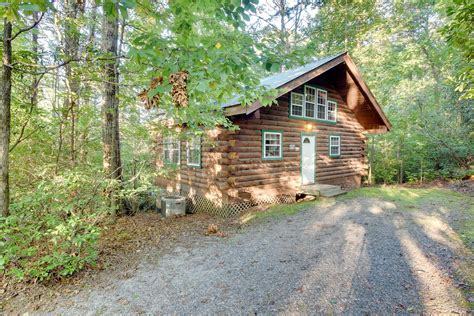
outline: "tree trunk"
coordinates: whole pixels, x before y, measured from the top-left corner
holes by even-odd
[[[398,181],[400,185],[401,184],[403,183],[403,159],[401,157],[401,145],[399,144],[397,148],[397,159],[399,162],[399,177]]]
[[[11,43],[12,31],[12,24],[5,19],[4,19],[3,42],[3,50],[0,87],[2,94],[0,98],[0,179],[0,209],[3,216],[9,216],[9,152],[10,130],[10,112],[11,96],[12,56],[12,47]]]
[[[420,182],[422,185],[423,181],[423,162],[424,161],[420,160]]]
[[[66,85],[65,109],[70,115],[70,157],[72,166],[76,165],[76,136],[77,114],[79,103],[80,78],[78,78],[77,69],[72,62],[65,65]],[[65,61],[74,60],[78,59],[80,35],[80,31],[77,26],[77,20],[79,15],[84,11],[85,5],[85,1],[70,0],[65,2],[66,18],[64,32],[64,45]]]
[[[118,40],[118,9],[116,4],[114,8],[115,15],[104,15],[102,47],[104,52],[108,58],[104,66],[104,75],[103,100],[101,112],[102,116],[103,159],[103,168],[107,177],[114,180],[122,181],[122,171],[120,149],[119,124],[119,117],[118,108],[119,102],[117,94],[118,90],[117,88],[119,79],[118,72],[117,44]],[[114,192],[109,192],[111,200],[111,205],[114,211],[117,205]]]
[[[31,94],[32,92],[31,101],[31,108],[33,109],[37,107],[38,101],[38,90],[41,77],[37,75],[33,75],[33,78],[31,86]],[[33,57],[36,64],[39,64],[40,60],[39,59],[39,49],[38,34],[37,30],[33,30],[31,36],[32,34],[32,49],[34,57]],[[39,16],[37,11],[33,12],[33,22],[37,20],[38,20]]]

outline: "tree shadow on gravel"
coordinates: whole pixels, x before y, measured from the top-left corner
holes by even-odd
[[[321,246],[325,249],[321,260],[314,262],[308,272],[302,273],[300,282],[305,290],[312,296],[316,298],[314,306],[306,306],[309,311],[344,313],[374,313],[381,314],[423,310],[417,279],[413,276],[401,245],[396,233],[396,228],[393,222],[378,214],[380,207],[370,210],[364,209],[363,205],[357,203],[343,204],[338,203],[327,211],[323,210],[313,210],[321,213],[308,223],[304,231],[308,238],[318,239],[324,234],[325,244],[320,245],[316,242],[315,247]],[[295,293],[289,300],[289,306],[286,311],[298,310],[302,306],[300,293]],[[321,228],[328,224],[334,228],[330,236]],[[304,251],[297,255],[304,256]]]
[[[294,293],[288,298],[286,311],[301,311],[345,313],[371,313],[382,314],[386,313],[457,312],[466,312],[461,305],[462,293],[454,288],[450,278],[448,260],[444,260],[445,254],[449,257],[453,255],[446,252],[446,243],[438,243],[425,234],[424,227],[409,224],[415,221],[411,213],[401,213],[393,203],[374,200],[369,204],[355,200],[348,203],[338,203],[334,206],[326,209],[316,209],[308,212],[319,212],[305,227],[302,231],[307,237],[315,239],[315,247],[320,246],[324,251],[319,261],[313,262],[307,271],[301,273],[300,280],[302,291]],[[304,303],[304,291],[315,298],[311,304]],[[334,227],[329,236],[322,228],[328,225]],[[306,249],[295,248],[298,256],[304,256]],[[326,242],[318,245],[317,240],[321,240],[322,234]],[[436,252],[425,252],[431,248]]]

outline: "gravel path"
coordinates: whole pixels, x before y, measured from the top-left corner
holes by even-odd
[[[245,228],[227,238],[201,236],[195,242],[178,244],[174,250],[140,266],[124,278],[114,278],[106,284],[100,284],[50,305],[50,310],[37,313],[66,314],[165,314],[169,313],[188,314],[223,313],[227,314],[270,313],[371,313],[381,314],[394,313],[430,313],[451,312],[466,313],[462,306],[462,292],[453,284],[451,268],[462,245],[455,237],[440,212],[399,211],[394,204],[373,199],[358,199],[318,207],[284,218],[277,218]]]

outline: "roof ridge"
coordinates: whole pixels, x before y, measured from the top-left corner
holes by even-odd
[[[308,62],[292,68],[279,72],[271,74],[268,76],[261,79],[263,79],[275,75],[283,74],[283,73],[297,69],[301,67],[304,67],[313,63],[316,63],[327,59],[331,60],[347,53],[347,51],[343,51],[336,54],[324,57],[316,58]]]
[[[340,53],[322,58],[282,72],[272,74],[268,76],[261,79],[259,86],[264,87],[270,89],[276,89],[289,82],[333,60],[347,53],[347,52]],[[223,108],[240,104],[238,95],[233,97],[233,98],[222,105]]]

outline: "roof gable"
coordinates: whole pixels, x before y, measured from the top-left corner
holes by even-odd
[[[278,97],[283,95],[314,78],[315,78],[341,64],[345,65],[352,80],[373,109],[378,117],[380,118],[387,130],[390,130],[391,125],[372,93],[363,79],[356,66],[348,54],[345,52],[340,54],[324,58],[294,69],[289,70],[284,72],[267,77],[261,80],[261,86],[273,89],[279,89]],[[238,101],[238,96],[223,105],[226,116],[245,114],[249,114],[263,106],[258,100],[249,105],[241,105]]]
[[[263,78],[260,82],[260,86],[270,89],[276,89],[281,87],[296,79],[309,72],[327,63],[332,60],[341,56],[346,53],[341,53],[339,54],[323,58],[304,65],[299,67],[295,68],[279,73]],[[239,105],[240,103],[238,100],[240,96],[235,96],[235,97],[223,104],[222,107],[224,108],[232,106]]]

